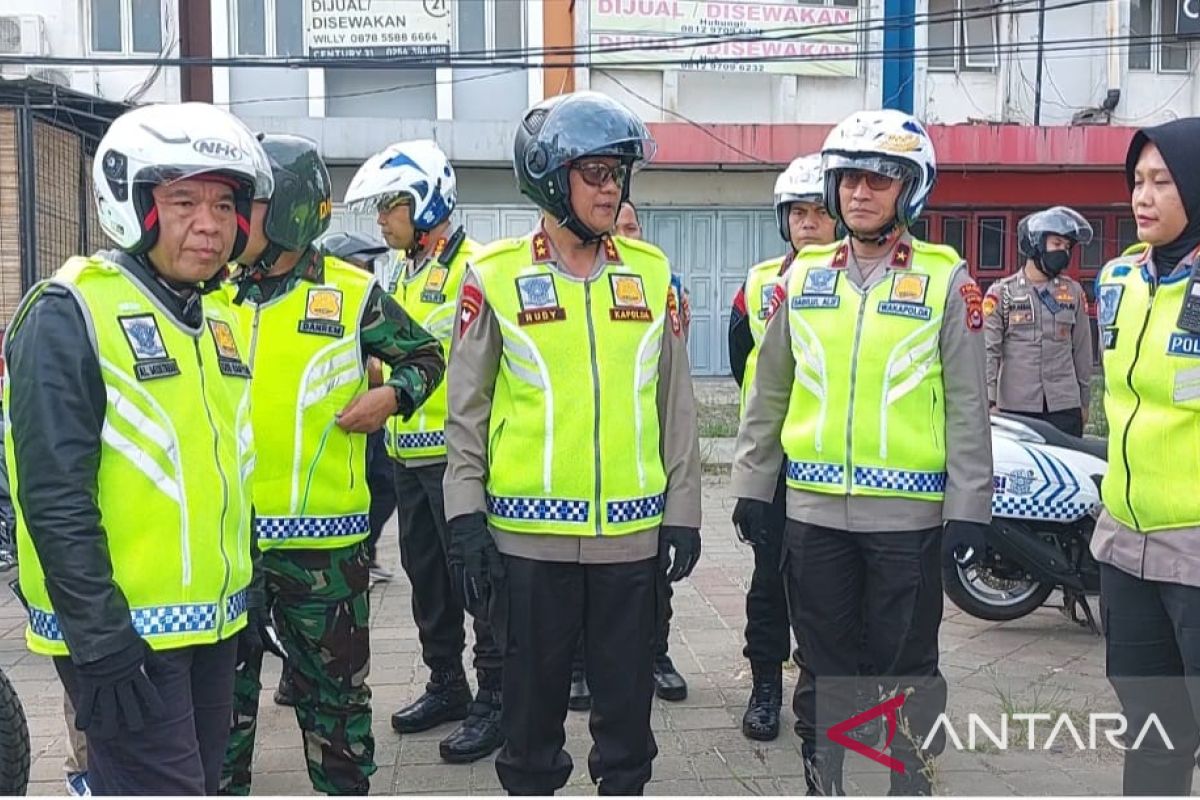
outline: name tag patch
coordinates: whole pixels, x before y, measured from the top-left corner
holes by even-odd
[[[840,296],[834,295],[830,296],[814,295],[802,295],[791,298],[790,305],[792,309],[829,309],[838,308],[840,304]]]
[[[521,325],[537,324],[562,320],[566,320],[566,311],[559,304],[553,276],[546,274],[539,274],[520,277],[516,279],[520,309],[517,322]]]
[[[220,320],[209,319],[208,324],[218,356],[218,366],[222,374],[233,377],[250,378],[251,374],[247,365],[241,361],[235,337],[229,324]]]
[[[774,309],[772,307],[772,299],[775,291],[776,283],[767,283],[761,288],[760,301],[761,306],[757,315],[759,319],[764,320],[769,319]]]
[[[1107,328],[1102,331],[1101,337],[1104,349],[1114,349],[1116,345],[1118,330],[1115,328]]]
[[[176,361],[170,357],[165,347],[156,319],[152,313],[119,318],[128,343],[135,358],[134,372],[137,379],[143,381],[179,375],[180,370]]]
[[[342,310],[342,294],[340,290],[324,287],[309,289],[306,306],[306,318],[299,323],[298,332],[338,338],[344,336],[345,328],[340,322]]]
[[[901,303],[886,301],[879,303],[877,309],[879,314],[883,314],[899,316],[926,321],[931,319],[932,313],[932,308],[924,305],[917,305],[909,303]]]
[[[446,297],[444,289],[448,274],[448,269],[444,266],[437,264],[432,267],[424,285],[421,296],[421,302],[440,304],[446,303]]]
[[[1200,334],[1182,333],[1171,333],[1168,343],[1167,353],[1171,355],[1176,355],[1196,358],[1200,358]]]
[[[648,307],[644,287],[641,276],[625,274],[610,274],[610,285],[614,307],[610,311],[610,318],[614,321],[630,321],[647,322],[652,321],[653,316]]]

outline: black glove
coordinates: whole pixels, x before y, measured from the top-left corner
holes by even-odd
[[[77,665],[80,695],[75,722],[76,728],[98,739],[110,739],[123,732],[136,733],[144,730],[146,721],[160,717],[166,712],[161,697],[145,672],[144,663],[150,648],[140,638],[136,644],[93,662]]]
[[[488,603],[493,590],[505,577],[502,559],[487,525],[486,514],[481,511],[456,517],[448,522],[451,544],[448,555],[452,579],[464,607],[474,618],[487,619]]]
[[[270,616],[268,610],[264,608],[250,608],[247,612],[247,625],[238,633],[237,650],[237,666],[253,661],[261,661],[263,652],[268,648],[278,655],[278,648],[267,630],[270,624]]]
[[[753,546],[757,546],[766,543],[768,535],[767,522],[771,507],[769,503],[760,500],[749,498],[738,498],[735,507],[732,517],[736,532],[740,540]]]
[[[660,528],[659,537],[659,553],[660,567],[665,572],[669,582],[677,582],[691,574],[701,555],[701,538],[699,529],[665,525]]]
[[[946,522],[942,547],[943,559],[946,563],[955,563],[963,567],[970,566],[983,558],[986,552],[987,534],[989,526],[980,523],[956,520]]]

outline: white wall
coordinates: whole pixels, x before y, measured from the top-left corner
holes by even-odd
[[[53,67],[68,72],[72,89],[117,101],[136,98],[143,102],[179,101],[180,95],[179,69],[163,68],[144,92],[137,92],[153,71],[152,67],[121,65],[119,56],[113,55],[113,65]],[[89,56],[86,46],[88,38],[84,9],[89,0],[1,0],[0,15],[34,15],[43,18],[44,49],[51,56]],[[163,40],[173,42],[172,55],[178,55],[179,30],[175,0],[162,0]],[[4,75],[11,76],[7,68]]]
[[[1001,53],[1001,68],[991,72],[965,71],[955,74],[918,68],[917,109],[927,122],[953,124],[975,119],[1031,125],[1035,116],[1037,16],[1035,5],[1030,12],[1000,17],[1000,41],[1022,43],[1020,53]],[[1069,125],[1074,114],[1082,110],[1097,107],[1104,101],[1109,84],[1107,49],[1067,50],[1053,44],[1054,40],[1089,39],[1098,41],[1108,39],[1108,4],[1103,2],[1047,11],[1045,22],[1046,49],[1043,66],[1041,125]],[[1122,93],[1112,119],[1116,125],[1147,125],[1197,113],[1200,101],[1200,82],[1195,77],[1200,59],[1200,46],[1192,45],[1190,75],[1128,70],[1126,48],[1119,48],[1117,84]],[[1119,0],[1119,35],[1128,36],[1129,3]],[[923,31],[919,31],[918,49],[925,46]],[[918,13],[928,12],[928,3],[918,5]]]

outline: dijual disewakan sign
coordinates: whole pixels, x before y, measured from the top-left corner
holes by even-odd
[[[661,71],[673,69],[837,77],[856,76],[859,50],[858,8],[849,7],[741,0],[591,0],[589,23],[592,64]]]
[[[322,59],[349,59],[444,56],[450,54],[452,38],[451,0],[304,0],[304,50],[306,57]]]

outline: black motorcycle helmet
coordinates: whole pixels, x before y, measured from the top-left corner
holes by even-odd
[[[576,218],[570,203],[568,169],[572,162],[587,156],[604,156],[617,157],[632,170],[653,157],[655,144],[647,128],[635,114],[613,99],[597,92],[582,91],[551,98],[535,105],[523,115],[514,139],[514,166],[520,191],[542,209],[553,215],[585,242],[596,241],[609,231],[593,231]],[[627,180],[622,188],[621,203],[628,199],[631,180]]]
[[[1055,277],[1065,269],[1070,259],[1070,250],[1065,251],[1066,255],[1047,258],[1048,254],[1046,247],[1047,238],[1052,235],[1060,236],[1070,241],[1072,250],[1076,244],[1088,244],[1092,240],[1093,230],[1085,218],[1069,207],[1057,206],[1027,215],[1019,221],[1017,235],[1018,252],[1024,258],[1033,260],[1040,270],[1050,277]]]
[[[357,265],[361,264],[370,271],[374,272],[375,260],[390,251],[387,246],[373,237],[363,233],[351,231],[343,232],[329,232],[315,243],[317,248],[324,253],[344,261]]]
[[[265,272],[282,252],[302,250],[312,245],[329,227],[332,209],[332,187],[328,171],[320,156],[315,142],[305,137],[283,134],[259,134],[258,138],[268,159],[274,179],[274,189],[269,199],[263,232],[270,243],[254,267]]]

